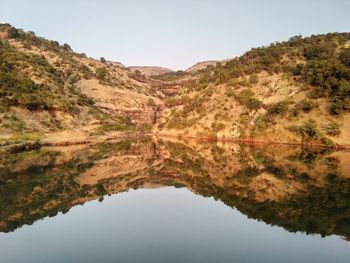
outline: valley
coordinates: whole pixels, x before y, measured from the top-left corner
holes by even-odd
[[[278,143],[340,148],[348,148],[350,144],[350,33],[333,33],[308,37],[295,36],[284,42],[274,43],[267,47],[255,48],[241,56],[229,60],[200,62],[184,71],[176,71],[159,67],[134,66],[127,67],[120,63],[107,60],[102,57],[98,60],[74,52],[68,44],[62,44],[36,36],[34,32],[27,32],[2,23],[0,29],[0,102],[0,138],[1,152],[11,152],[49,145],[65,145],[106,141],[120,137],[137,137],[147,135],[266,143]]]

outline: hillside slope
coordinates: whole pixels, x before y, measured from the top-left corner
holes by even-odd
[[[16,141],[16,134],[20,134],[19,138],[28,137],[32,132],[38,133],[34,137],[50,134],[49,138],[75,137],[82,141],[86,140],[90,135],[115,133],[128,131],[166,135],[287,143],[350,146],[350,33],[335,33],[304,38],[296,36],[285,42],[272,44],[267,47],[253,49],[240,57],[198,68],[191,72],[180,71],[158,72],[160,68],[156,67],[157,75],[143,74],[138,70],[125,68],[123,64],[89,58],[84,54],[74,53],[68,44],[61,45],[57,42],[38,37],[32,32],[26,32],[6,24],[0,24],[0,145],[7,144],[9,139]]]
[[[6,24],[0,24],[0,131],[2,135],[18,133],[39,132],[43,133],[73,129],[79,129],[91,126],[100,131],[107,130],[122,130],[149,125],[152,121],[155,103],[160,103],[158,93],[149,84],[138,81],[133,77],[130,71],[115,63],[89,58],[84,54],[74,53],[68,44],[61,45],[57,42],[38,37],[32,32],[25,32]]]
[[[242,56],[220,64],[206,68],[188,76],[183,88],[176,96],[167,99],[165,108],[154,132],[161,134],[181,136],[210,137],[228,139],[328,145],[350,145],[350,33],[335,33],[304,38],[297,36],[285,42],[272,44],[268,46],[251,50]]]

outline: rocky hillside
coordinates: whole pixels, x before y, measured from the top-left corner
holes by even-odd
[[[109,62],[104,59],[96,60],[88,57],[84,54],[74,53],[68,44],[61,45],[57,42],[38,37],[32,32],[27,32],[15,28],[7,24],[0,24],[0,133],[2,137],[16,133],[40,132],[45,133],[49,132],[90,127],[94,131],[128,130],[137,127],[150,126],[153,120],[154,105],[159,101],[159,93],[147,83],[136,80],[131,72],[117,63]]]
[[[163,112],[155,131],[161,134],[229,139],[311,144],[344,145],[350,145],[350,33],[334,33],[332,34],[312,36],[307,38],[296,36],[285,42],[272,44],[267,47],[253,49],[242,56],[201,70],[193,74],[187,74],[183,87],[176,96],[167,99],[165,103],[166,108]]]
[[[0,24],[0,144],[18,134],[28,134],[32,132],[61,136],[63,131],[79,130],[83,132],[83,139],[92,134],[126,131],[133,131],[166,135],[257,141],[350,146],[350,33],[335,33],[304,38],[297,36],[287,41],[251,50],[240,57],[215,63],[211,61],[196,64],[189,71],[173,71],[158,67],[139,67],[125,68],[122,64],[111,62],[102,58],[98,60],[74,52],[68,44],[61,44],[37,36],[33,33],[17,29],[7,24]]]

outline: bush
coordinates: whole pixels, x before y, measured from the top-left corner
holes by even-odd
[[[274,124],[273,119],[270,119],[272,118],[266,115],[260,114],[256,117],[256,118],[254,122],[254,128],[258,130],[263,130],[267,128],[268,126]]]
[[[288,112],[289,104],[287,101],[282,101],[275,104],[270,105],[268,108],[268,115],[274,116],[281,115],[283,116],[284,115]]]
[[[96,77],[100,80],[104,80],[108,73],[109,72],[105,69],[107,68],[102,67],[101,68],[97,68],[96,71]]]
[[[339,136],[341,133],[340,127],[338,123],[333,121],[332,122],[325,126],[324,129],[326,134],[330,136]]]
[[[147,106],[151,106],[152,107],[156,105],[154,100],[151,98],[149,98],[147,102]]]
[[[294,116],[298,116],[301,111],[308,113],[319,106],[319,104],[318,103],[311,100],[305,99],[303,99],[303,100],[297,103],[292,110],[292,115]]]
[[[237,101],[241,104],[245,106],[250,110],[257,110],[262,107],[262,102],[259,100],[253,97],[254,95],[254,94],[250,89],[246,89],[242,91],[236,96],[235,97]]]
[[[303,125],[299,127],[299,132],[302,137],[306,139],[318,139],[319,137],[319,131],[318,133],[316,122],[312,120],[310,120]]]
[[[310,119],[302,125],[298,126],[293,126],[289,127],[289,130],[298,134],[302,137],[302,141],[305,142],[310,142],[315,141],[329,146],[333,146],[334,144],[331,140],[326,137],[319,131],[316,123],[314,120]]]
[[[254,74],[249,77],[249,82],[252,84],[257,84],[259,82],[259,78],[258,75]]]

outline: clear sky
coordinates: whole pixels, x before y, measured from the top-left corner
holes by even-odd
[[[199,61],[230,58],[242,54],[251,48],[266,45],[272,42],[286,40],[290,37],[298,34],[307,35],[331,32],[350,32],[350,0],[215,0],[76,0],[1,0],[0,7],[0,22],[6,22],[23,29],[33,31],[40,36],[63,43],[68,43],[76,52],[83,52],[90,56],[97,58],[102,56],[110,60],[119,61],[127,65],[157,65],[177,69],[184,69]]]

